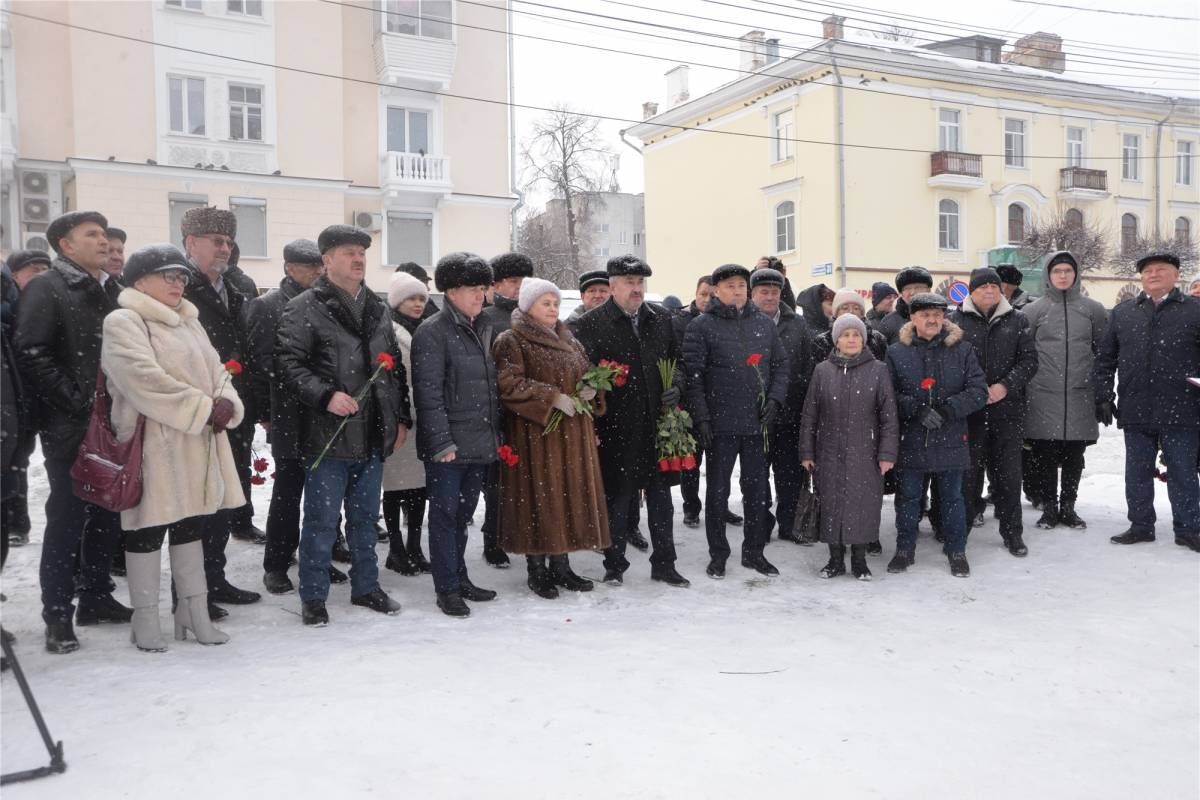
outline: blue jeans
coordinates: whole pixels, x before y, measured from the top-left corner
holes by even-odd
[[[1153,533],[1155,529],[1154,486],[1157,452],[1161,448],[1168,478],[1167,489],[1172,511],[1174,533],[1184,535],[1200,534],[1200,482],[1197,475],[1197,451],[1200,447],[1200,431],[1193,429],[1154,429],[1125,427],[1124,432],[1126,454],[1125,481],[1128,516],[1133,531]]]
[[[940,529],[945,539],[943,550],[946,554],[965,553],[966,533],[965,505],[962,492],[963,470],[946,470],[931,473],[939,503]],[[896,513],[897,551],[911,553],[916,549],[925,475],[925,471],[897,468]]]
[[[467,523],[478,503],[480,493],[488,473],[488,464],[459,464],[455,462],[425,462],[426,486],[429,503],[429,543],[431,567],[436,592],[440,594],[460,592],[460,579],[468,576],[464,558],[467,542]]]
[[[345,506],[346,516],[345,532],[352,559],[350,574],[352,597],[362,596],[379,588],[377,560],[375,550],[377,535],[375,528],[381,501],[383,467],[381,458],[377,455],[365,460],[325,458],[315,470],[308,469],[304,490],[304,514],[300,537],[299,592],[302,601],[324,600],[328,597],[331,554],[341,507]]]

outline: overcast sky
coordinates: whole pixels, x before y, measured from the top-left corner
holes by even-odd
[[[1149,88],[1168,94],[1198,94],[1200,81],[1195,71],[1200,55],[1200,22],[1116,15],[1003,0],[967,4],[959,0],[910,0],[899,10],[887,9],[885,0],[855,0],[854,7],[792,0],[640,0],[538,0],[539,4],[513,0],[516,102],[540,106],[567,104],[577,110],[635,120],[640,119],[642,102],[655,101],[665,110],[666,71],[682,61],[690,61],[690,90],[693,98],[739,76],[737,41],[706,36],[702,32],[735,38],[755,28],[781,40],[781,56],[789,55],[788,45],[808,47],[821,39],[820,19],[838,9],[846,17],[847,39],[866,33],[862,30],[898,25],[912,32],[917,44],[979,32],[1013,41],[1029,32],[1046,31],[1063,36],[1069,71],[1077,71],[1082,79],[1115,85]],[[1192,0],[1061,0],[1061,4],[1181,17],[1200,17],[1200,5]],[[618,131],[631,123],[603,122],[601,128],[613,152],[620,156],[618,177],[622,191],[640,192],[643,185],[641,157],[619,141]],[[518,137],[524,139],[540,112],[518,109]],[[588,16],[586,12],[690,30],[684,31],[656,29],[626,21]],[[888,14],[921,17],[941,22],[892,20]],[[618,53],[558,43],[573,42]],[[625,30],[603,30],[597,24]]]

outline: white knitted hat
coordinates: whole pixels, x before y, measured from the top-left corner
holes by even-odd
[[[527,277],[522,280],[518,298],[518,307],[521,312],[528,312],[536,300],[544,294],[552,293],[561,300],[561,293],[558,287],[550,281],[534,277]]]
[[[396,272],[392,276],[388,292],[388,302],[390,307],[395,308],[408,299],[418,296],[428,299],[428,290],[425,284],[413,275],[403,272]]]

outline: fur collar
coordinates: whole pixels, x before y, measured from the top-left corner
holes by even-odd
[[[946,318],[943,322],[941,334],[930,343],[935,344],[941,341],[946,347],[951,347],[961,342],[963,335],[962,329]],[[912,346],[916,338],[914,322],[910,321],[899,330],[898,341],[907,346]]]
[[[173,309],[134,288],[130,287],[122,290],[118,298],[118,305],[136,313],[145,320],[158,322],[171,327],[177,327],[189,320],[197,318],[198,314],[197,307],[185,298],[181,298],[179,307]]]
[[[1014,310],[1008,299],[1001,296],[999,303],[990,318],[985,316],[976,309],[969,295],[962,301],[961,308],[962,314],[972,314],[981,318],[991,324],[997,322],[1004,316]]]
[[[569,328],[560,320],[555,322],[555,329],[552,333],[519,310],[515,310],[512,314],[512,329],[514,334],[533,343],[559,350],[572,351],[571,342],[574,338]]]

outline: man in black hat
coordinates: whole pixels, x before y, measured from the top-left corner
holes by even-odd
[[[584,314],[604,304],[610,296],[609,276],[606,270],[593,270],[582,273],[579,280],[579,288],[581,299],[581,304],[573,310],[565,322],[574,331],[577,327],[578,322]]]
[[[30,280],[48,270],[51,266],[51,256],[43,251],[30,249],[15,251],[10,254],[5,263],[5,269],[14,282],[18,294],[24,290]]]
[[[1013,264],[1000,264],[995,269],[1001,282],[1000,291],[1014,310],[1021,310],[1035,299],[1019,288],[1024,276],[1022,271]]]
[[[1137,296],[1114,307],[1094,365],[1098,421],[1107,426],[1116,418],[1125,435],[1125,488],[1130,528],[1110,541],[1123,545],[1155,541],[1154,479],[1157,453],[1161,451],[1166,468],[1176,544],[1200,553],[1200,491],[1196,468],[1200,439],[1200,391],[1188,381],[1200,375],[1200,301],[1182,293],[1178,287],[1181,260],[1170,252],[1146,255],[1135,263],[1143,289]],[[1114,377],[1120,377],[1114,397]]]
[[[865,321],[873,330],[892,311],[899,296],[896,290],[889,284],[885,282],[875,282],[872,286],[871,293],[872,307],[865,315]]]
[[[375,548],[382,487],[383,461],[404,442],[413,425],[406,374],[387,305],[365,284],[366,250],[372,243],[368,232],[348,225],[331,225],[317,237],[326,273],[288,303],[279,325],[276,363],[285,391],[295,396],[299,410],[296,452],[307,468],[300,546],[299,584],[303,624],[322,627],[330,621],[325,604],[330,586],[331,553],[341,509],[346,509],[346,535],[353,559],[350,575],[352,604],[388,615],[399,613],[401,607],[380,588]]]
[[[781,291],[781,302],[792,310],[796,310],[797,300],[787,275],[787,268],[781,259],[775,256],[761,256],[756,263],[755,270],[764,268],[773,269],[783,276],[784,281]]]
[[[258,421],[267,432],[275,463],[263,561],[265,589],[274,594],[289,593],[295,589],[287,574],[287,569],[296,552],[300,537],[300,511],[306,473],[299,449],[299,409],[296,395],[286,390],[274,359],[279,324],[288,303],[312,286],[324,272],[324,263],[316,242],[299,238],[283,248],[284,276],[278,287],[250,301],[245,308],[248,344],[246,367]],[[334,583],[346,582],[346,575],[330,565],[330,580]]]
[[[426,270],[420,265],[414,262],[404,262],[395,267],[394,272],[404,272],[415,277],[423,283],[428,289],[432,279]],[[427,299],[420,318],[422,322],[437,313],[439,309],[432,299],[432,298]]]
[[[224,279],[237,230],[237,220],[232,212],[214,207],[201,207],[188,210],[181,221],[184,249],[194,270],[183,295],[197,307],[200,323],[223,362],[236,361],[240,364],[250,359],[242,308],[249,299],[232,283]],[[228,613],[214,603],[249,604],[261,600],[259,593],[235,588],[225,577],[226,547],[229,536],[257,543],[265,543],[265,533],[252,525],[253,507],[249,501],[243,508],[217,512],[208,519],[202,540],[209,591],[210,616],[218,620]],[[246,499],[251,498],[250,465],[254,426],[258,411],[253,406],[253,394],[248,371],[232,375],[231,381],[247,408],[241,425],[227,431]]]
[[[969,284],[970,294],[949,319],[962,329],[965,341],[973,348],[987,383],[987,405],[967,418],[970,465],[963,475],[963,492],[968,526],[979,527],[984,524],[982,488],[985,471],[992,491],[1002,539],[1011,555],[1026,556],[1020,503],[1026,386],[1038,369],[1038,354],[1025,316],[1015,311],[1001,292],[1001,279],[996,270],[984,267],[972,271]]]
[[[30,395],[37,398],[36,416],[49,487],[40,571],[47,651],[66,654],[80,647],[72,626],[72,599],[76,591],[75,562],[79,555],[79,595],[78,624],[130,621],[133,612],[111,597],[109,572],[119,521],[113,513],[87,504],[75,496],[69,471],[88,427],[100,357],[103,318],[116,306],[99,282],[108,258],[107,220],[98,212],[78,211],[56,218],[47,229],[47,237],[57,256],[48,271],[27,285],[20,299],[15,346],[18,362]],[[97,535],[83,536],[85,529]]]
[[[895,285],[899,291],[893,310],[873,327],[885,336],[890,344],[895,342],[901,329],[909,320],[909,302],[914,295],[920,292],[932,292],[933,278],[929,271],[919,266],[912,266],[897,272]]]
[[[606,265],[611,294],[605,303],[583,315],[577,326],[577,337],[594,364],[605,358],[629,366],[626,384],[608,393],[606,413],[595,420],[612,544],[604,553],[605,583],[620,584],[630,564],[625,555],[631,519],[637,508],[639,493],[644,494],[652,546],[651,579],[682,588],[690,583],[675,570],[676,555],[673,533],[673,505],[669,488],[678,480],[676,472],[659,473],[656,439],[657,423],[663,408],[679,404],[683,383],[682,362],[668,313],[645,302],[645,279],[653,273],[647,263],[632,254],[611,258]],[[658,367],[659,360],[672,360],[677,364],[672,388],[664,389]]]
[[[741,562],[744,567],[771,577],[779,572],[765,557],[768,483],[767,449],[788,394],[789,360],[773,321],[748,301],[749,270],[737,264],[726,264],[713,271],[714,298],[705,311],[688,326],[683,345],[689,403],[694,421],[697,441],[708,455],[705,521],[710,557],[706,573],[713,579],[723,578],[730,549],[724,528],[734,462],[740,458],[740,478],[745,518],[745,530]],[[776,447],[796,446],[775,439]]]

